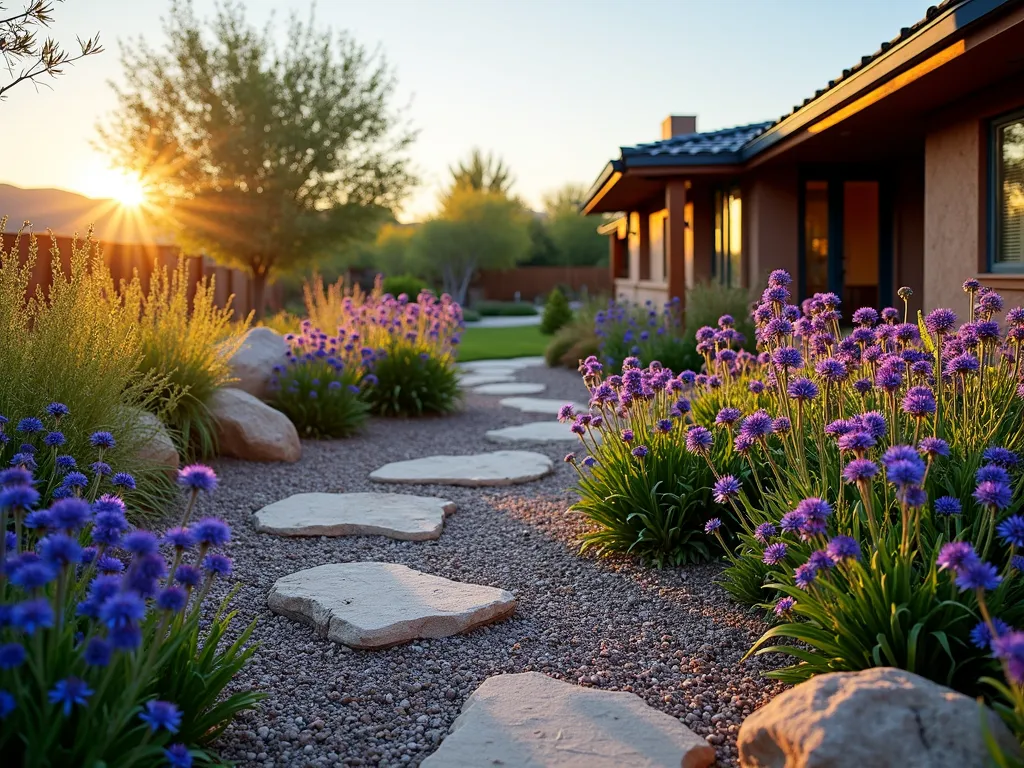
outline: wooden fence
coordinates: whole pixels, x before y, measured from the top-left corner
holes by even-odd
[[[516,299],[518,294],[521,300],[531,302],[538,298],[544,299],[556,286],[570,289],[573,294],[585,293],[591,296],[612,293],[613,286],[609,267],[534,266],[505,270],[485,270],[480,272],[473,285],[473,295],[489,300],[511,301]]]
[[[154,269],[163,266],[173,269],[176,265],[181,251],[177,246],[148,244],[150,245],[99,242],[101,253],[116,283],[130,280],[137,270],[144,288],[148,287],[149,279]],[[215,302],[222,308],[233,294],[232,306],[237,317],[245,317],[253,308],[251,281],[245,271],[220,266],[207,257],[187,257],[188,269],[194,284],[204,277],[213,277],[215,284]],[[51,240],[49,234],[37,234],[39,254],[33,273],[33,293],[47,289],[51,280],[50,258]],[[6,254],[17,244],[20,258],[27,258],[30,240],[29,235],[22,235],[19,241],[15,233],[3,233],[3,249]],[[279,286],[269,285],[266,291],[267,312],[279,310],[282,304],[282,292]],[[69,269],[72,241],[71,237],[57,236],[56,240],[65,270]]]

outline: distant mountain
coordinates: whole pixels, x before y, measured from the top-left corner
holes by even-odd
[[[76,234],[84,235],[92,224],[97,240],[114,243],[170,243],[170,238],[157,234],[139,209],[124,207],[111,199],[96,199],[65,190],[47,188],[29,189],[0,183],[0,217],[7,216],[7,232],[16,232],[24,221],[31,221],[31,230],[38,234],[44,234],[49,229],[58,235],[69,236]]]

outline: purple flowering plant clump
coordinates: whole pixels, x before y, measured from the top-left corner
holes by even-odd
[[[131,485],[124,477],[117,486],[104,473],[67,485],[68,472],[47,478],[34,471],[29,451],[0,475],[0,644],[0,753],[16,765],[188,765],[193,757],[209,758],[204,748],[239,711],[253,707],[262,695],[247,690],[223,696],[223,688],[243,667],[256,648],[247,645],[254,625],[242,631],[233,643],[220,643],[233,617],[223,611],[235,590],[228,590],[219,610],[208,605],[214,593],[223,593],[232,562],[222,551],[231,538],[228,525],[215,517],[189,523],[200,496],[216,489],[217,477],[211,468],[194,464],[179,472],[179,483],[187,494],[183,515],[163,536],[132,526],[123,492]],[[98,432],[93,446],[101,453],[113,448],[114,437]],[[42,489],[67,489],[44,498]]]
[[[971,642],[971,634],[989,615],[1010,627],[1024,626],[1024,581],[1018,568],[1024,531],[1019,513],[1020,455],[1024,445],[1024,311],[1012,309],[1001,318],[1003,299],[981,285],[966,285],[968,305],[963,324],[950,308],[909,315],[910,290],[899,291],[903,307],[853,311],[852,328],[844,321],[839,296],[821,293],[794,304],[791,277],[777,270],[753,311],[759,355],[741,374],[746,391],[757,390],[757,402],[739,400],[741,386],[731,386],[729,364],[708,353],[700,376],[719,380],[717,409],[732,408],[723,419],[691,398],[692,436],[723,429],[732,437],[728,451],[716,456],[694,438],[685,446],[708,464],[716,482],[736,473],[730,457],[741,455],[752,477],[738,494],[719,494],[715,499],[737,523],[737,542],[727,549],[726,583],[753,585],[746,598],[764,606],[777,620],[750,652],[788,654],[798,663],[769,674],[793,684],[820,673],[885,665],[904,668],[973,695],[993,695],[981,678],[998,677],[1005,660]],[[943,565],[943,547],[955,544],[975,554],[977,563]],[[797,653],[777,638],[797,639],[807,645]],[[775,610],[779,595],[788,601],[784,611]]]

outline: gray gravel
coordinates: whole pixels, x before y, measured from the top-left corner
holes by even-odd
[[[656,571],[625,560],[578,556],[578,536],[586,521],[568,512],[574,470],[561,462],[565,447],[535,447],[558,461],[554,476],[500,490],[410,485],[404,493],[446,496],[458,505],[439,541],[397,542],[382,537],[293,539],[255,533],[250,513],[271,502],[299,492],[395,491],[368,481],[367,473],[387,462],[440,453],[455,454],[495,450],[483,437],[487,429],[528,422],[539,417],[497,405],[500,398],[468,394],[463,412],[443,419],[372,421],[363,436],[343,441],[303,442],[303,459],[296,465],[261,465],[229,460],[215,462],[222,486],[199,513],[221,515],[233,525],[234,577],[242,586],[234,604],[243,623],[256,619],[257,653],[232,688],[257,688],[270,694],[260,707],[233,723],[214,746],[223,757],[243,765],[290,766],[415,766],[438,745],[470,693],[489,675],[533,670],[588,686],[636,692],[648,703],[679,718],[718,749],[720,765],[736,764],[735,736],[742,718],[782,689],[760,675],[771,663],[757,658],[740,665],[741,656],[763,629],[758,619],[730,602],[723,590],[713,584],[718,564]],[[353,651],[317,637],[310,628],[270,613],[265,600],[274,581],[285,574],[321,564],[360,560],[396,562],[443,577],[506,588],[519,597],[518,611],[511,619],[465,635],[375,651]],[[586,394],[575,372],[533,368],[517,373],[518,380],[547,383],[546,397],[581,399]]]

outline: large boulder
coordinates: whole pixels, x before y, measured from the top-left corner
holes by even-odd
[[[715,762],[715,750],[702,738],[695,734],[676,718],[651,706],[634,693],[585,688],[557,680],[536,672],[491,676],[470,696],[438,750],[423,761],[422,768],[478,768],[483,765],[510,768],[706,768]]]
[[[241,390],[261,399],[271,398],[270,379],[274,374],[273,367],[284,364],[289,345],[279,333],[267,327],[256,327],[249,330],[241,346],[229,360],[231,376],[238,380],[231,383],[233,388]]]
[[[154,466],[174,471],[179,467],[180,459],[177,449],[166,428],[159,418],[153,414],[140,408],[130,408],[128,418],[143,439],[136,453],[137,458]]]
[[[295,427],[285,414],[272,408],[247,392],[233,388],[222,388],[215,393],[208,405],[216,423],[219,449],[222,455],[253,461],[271,461],[296,462],[301,456],[301,444]]]
[[[983,737],[982,716],[988,718],[988,728],[1007,754],[1019,755],[1019,745],[997,715],[974,700],[914,674],[896,668],[874,668],[858,672],[822,674],[787,691],[747,718],[741,727],[738,738],[740,764],[745,768],[970,768],[982,768],[991,764]]]

